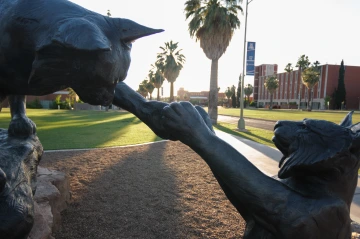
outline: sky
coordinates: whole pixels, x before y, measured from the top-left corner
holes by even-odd
[[[303,54],[308,55],[311,62],[318,60],[321,64],[340,64],[342,59],[346,65],[360,66],[360,34],[358,28],[360,21],[360,0],[253,0],[248,7],[247,40],[256,42],[255,65],[268,64],[278,64],[279,73],[283,71],[287,63],[295,65],[298,58]],[[188,23],[185,19],[184,6],[186,0],[103,0],[99,1],[79,0],[70,0],[88,9],[105,15],[109,9],[113,17],[126,18],[148,27],[166,30],[161,33],[139,39],[134,42],[131,54],[132,62],[125,82],[135,90],[146,77],[151,65],[155,62],[157,53],[161,52],[160,46],[171,40],[179,43],[178,47],[186,57],[186,62],[179,76],[174,84],[176,94],[177,90],[182,87],[189,91],[208,91],[210,84],[210,73],[211,61],[205,55],[196,40],[190,37],[188,30]],[[224,92],[227,87],[236,86],[243,67],[243,57],[245,18],[245,14],[238,13],[241,24],[240,28],[235,31],[229,46],[223,56],[219,59],[218,78],[220,92]],[[164,96],[169,96],[170,84],[165,81],[163,85],[164,89]],[[253,84],[253,76],[245,76],[245,84]],[[245,9],[245,1],[240,5]],[[157,95],[154,90],[153,96]]]

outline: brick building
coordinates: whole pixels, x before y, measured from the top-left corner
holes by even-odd
[[[51,94],[46,95],[42,96],[37,96],[27,95],[26,98],[26,102],[31,102],[35,100],[36,99],[38,99],[43,107],[44,108],[52,108],[50,107],[52,103],[56,98],[59,95],[61,95],[61,101],[65,101],[65,99],[69,97],[69,91],[65,90],[61,90],[63,91],[58,91]],[[8,103],[7,98],[2,104],[3,107],[8,107],[9,104]],[[76,96],[76,100],[78,100],[78,96]]]
[[[299,97],[301,96],[300,108],[306,108],[309,93],[306,87],[302,84],[298,69],[288,74],[287,72],[277,73],[277,65],[261,65],[255,67],[254,88],[254,100],[260,108],[270,104],[270,95],[264,86],[264,83],[267,77],[275,74],[279,82],[279,86],[273,97],[273,104],[282,106],[280,108],[287,108],[289,103],[299,105]],[[340,65],[331,65],[328,64],[320,66],[320,79],[318,83],[314,88],[313,103],[313,109],[328,109],[325,105],[324,98],[327,96],[332,96],[338,83]],[[360,110],[360,66],[345,66],[345,79],[344,79],[346,91],[346,108]],[[330,110],[332,107],[332,102],[330,102]]]

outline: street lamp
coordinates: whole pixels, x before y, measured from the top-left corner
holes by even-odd
[[[246,0],[246,4],[245,23],[244,41],[243,54],[243,68],[241,86],[240,107],[240,118],[238,122],[238,129],[240,130],[244,130],[245,128],[245,121],[243,117],[244,99],[244,89],[245,71],[245,62],[246,42],[247,25],[248,7],[249,3],[250,3],[254,0]]]

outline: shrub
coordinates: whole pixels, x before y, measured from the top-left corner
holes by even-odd
[[[257,106],[257,102],[256,101],[252,101],[250,104],[251,107],[256,107]]]
[[[41,109],[43,108],[42,104],[41,104],[39,99],[37,98],[35,98],[35,100],[31,102],[26,102],[26,107],[30,109]]]

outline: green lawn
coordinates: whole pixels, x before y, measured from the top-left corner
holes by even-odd
[[[275,147],[275,146],[273,142],[272,143],[273,131],[265,130],[257,128],[250,127],[246,127],[247,131],[248,132],[239,132],[237,129],[237,125],[228,123],[218,122],[218,123],[214,128],[225,132],[233,135],[242,137],[271,147]]]
[[[133,115],[129,113],[124,113],[112,111],[107,112],[103,111],[79,111],[57,110],[37,110],[27,109],[27,115],[37,124],[37,134],[42,143],[45,150],[56,149],[96,148],[127,145],[156,141],[161,140],[161,138],[157,137],[148,127]],[[0,114],[0,128],[7,128],[10,121],[10,114],[8,108],[4,108]]]
[[[27,114],[37,125],[37,134],[46,150],[55,149],[97,148],[105,147],[129,145],[156,141],[161,140],[142,122],[130,113],[123,113],[115,111],[79,111],[57,110],[36,110],[28,109]],[[244,109],[244,116],[247,117],[274,120],[300,120],[304,118],[311,118],[324,119],[338,123],[345,116],[346,112],[317,112],[274,110],[271,111],[259,109],[255,110]],[[266,145],[274,147],[271,139],[274,132],[255,128],[247,127],[248,132],[237,132],[235,124],[219,123],[215,128],[231,134],[246,138]],[[4,108],[0,114],[0,128],[7,128],[10,121],[10,114],[8,108]],[[219,106],[219,114],[238,116],[240,109],[226,109]],[[357,111],[353,118],[353,122],[360,122],[360,115]]]
[[[336,123],[340,123],[341,121],[349,111],[314,111],[310,112],[306,111],[290,110],[278,110],[258,109],[244,109],[244,117],[251,118],[270,120],[303,120],[304,118],[321,119],[330,121]],[[226,115],[235,116],[239,117],[240,113],[240,108],[227,108],[219,107],[218,114]],[[360,112],[356,111],[353,115],[353,123],[360,122]]]

